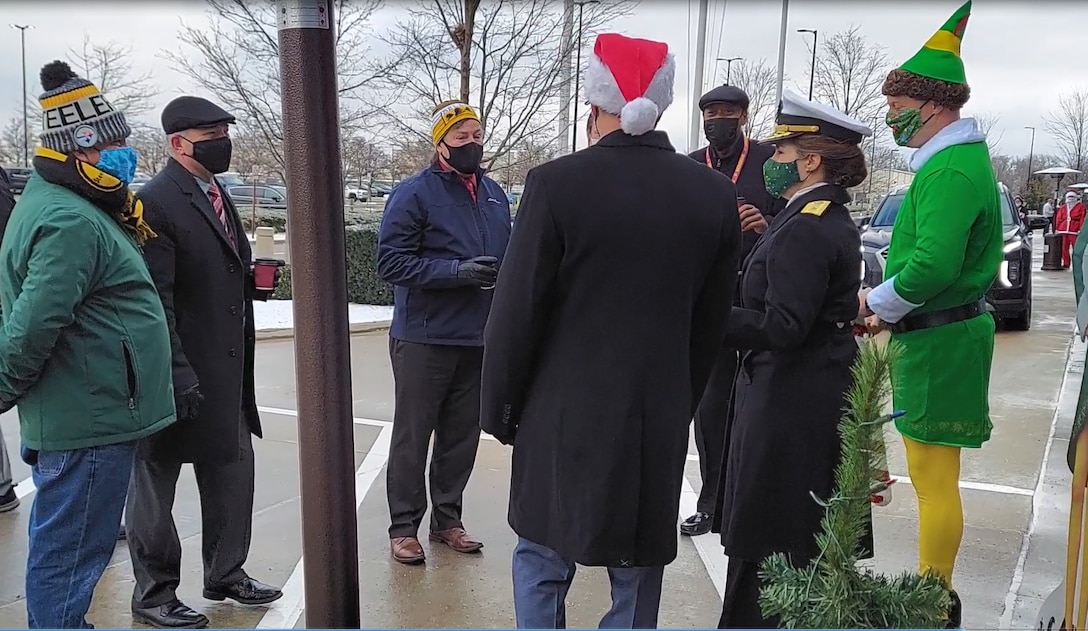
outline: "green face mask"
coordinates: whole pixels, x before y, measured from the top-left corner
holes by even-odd
[[[763,168],[765,187],[767,191],[776,197],[782,197],[785,191],[791,186],[801,181],[796,162],[782,163],[769,159],[764,163]]]
[[[926,123],[932,118],[933,114],[924,120],[922,119],[921,108],[909,108],[901,110],[898,114],[893,116],[889,113],[886,119],[886,124],[892,131],[896,145],[907,147],[909,142]]]

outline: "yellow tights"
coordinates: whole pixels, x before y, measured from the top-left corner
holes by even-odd
[[[932,570],[944,579],[947,586],[951,589],[953,570],[963,532],[963,512],[959,487],[960,461],[960,448],[922,443],[903,437],[909,474],[917,495],[919,520],[919,568],[922,573]]]

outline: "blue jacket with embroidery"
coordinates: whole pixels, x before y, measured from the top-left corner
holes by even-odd
[[[502,262],[511,232],[511,215],[507,196],[497,183],[479,172],[476,177],[476,196],[474,200],[461,176],[433,165],[400,183],[389,195],[379,233],[377,266],[379,276],[394,287],[394,312],[390,336],[404,342],[459,346],[482,346],[483,329],[491,307],[492,293],[456,276],[459,262],[479,256],[494,256]]]

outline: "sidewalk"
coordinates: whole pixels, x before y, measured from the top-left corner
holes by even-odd
[[[1066,455],[1078,396],[1084,369],[1087,345],[1076,338],[1068,356],[1067,366],[1055,412],[1051,436],[1034,496],[1031,517],[1000,625],[1000,629],[1035,629],[1040,608],[1047,597],[1058,587],[1064,576],[1072,475],[1068,468]]]

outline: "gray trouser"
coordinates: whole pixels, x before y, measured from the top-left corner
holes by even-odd
[[[0,432],[0,497],[9,492],[12,486],[12,475],[5,442],[4,441],[2,432]]]
[[[182,545],[172,516],[176,488],[182,465],[179,461],[150,461],[136,457],[125,516],[128,543],[136,582],[131,605],[141,608],[157,607],[174,600],[181,578]],[[202,527],[201,533],[205,588],[215,588],[233,584],[248,577],[242,567],[248,556],[251,540],[254,485],[254,459],[251,434],[245,430],[241,442],[241,457],[237,462],[216,463],[197,463],[193,465],[200,500]]]

